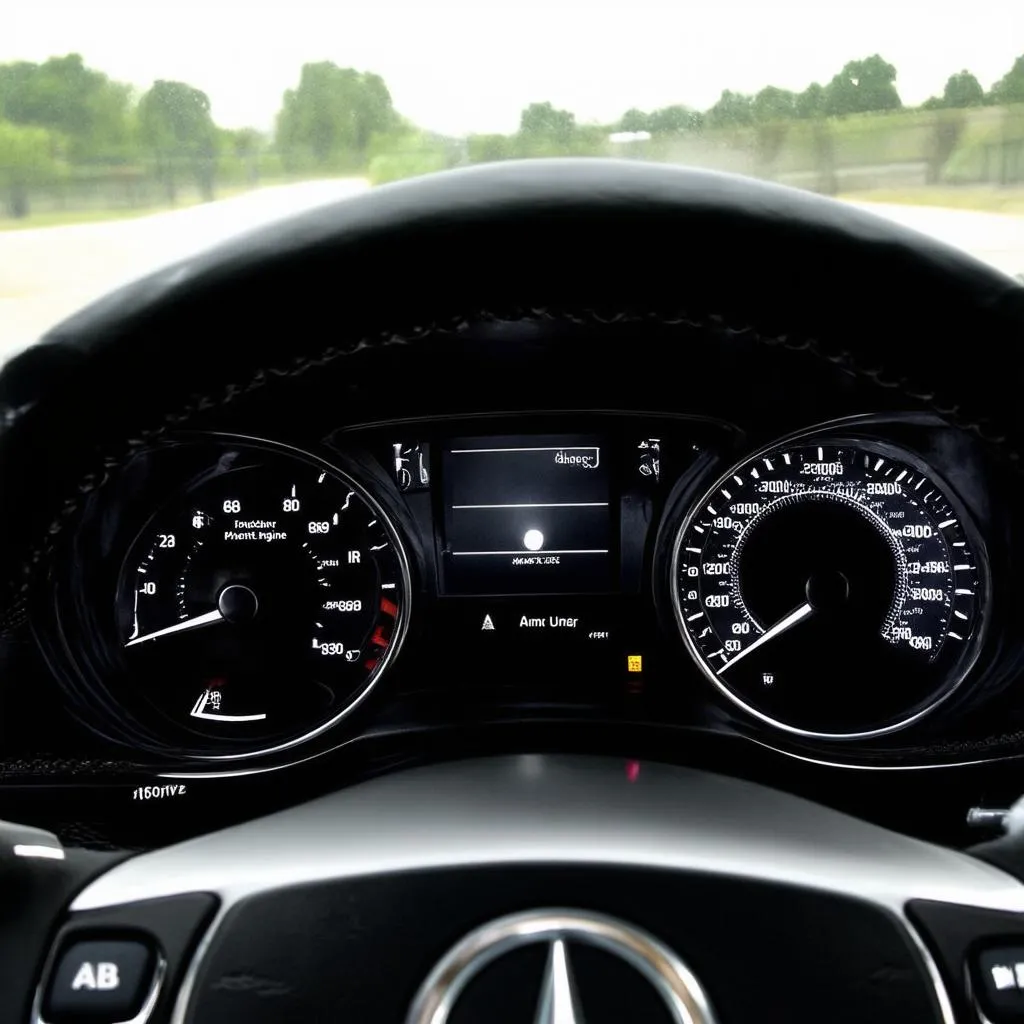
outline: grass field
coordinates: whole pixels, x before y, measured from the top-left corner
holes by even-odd
[[[1003,189],[978,187],[923,186],[903,189],[874,189],[845,194],[840,198],[864,202],[933,207],[1012,215],[1024,215],[1024,187],[1008,188]]]

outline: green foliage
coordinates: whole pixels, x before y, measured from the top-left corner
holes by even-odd
[[[9,217],[22,218],[30,213],[29,187],[49,180],[57,174],[58,165],[54,155],[54,140],[51,133],[41,128],[29,125],[19,125],[0,120],[0,193]]]
[[[979,81],[972,73],[965,69],[949,77],[944,89],[943,104],[946,108],[955,109],[962,109],[982,105],[984,101],[984,91]]]
[[[672,105],[663,108],[657,109],[647,115],[647,130],[656,136],[669,136],[700,131],[703,125],[704,119],[702,114],[682,105]]]
[[[1015,60],[1010,71],[993,86],[991,93],[991,101],[998,104],[1007,104],[1024,103],[1024,53]]]
[[[796,104],[797,96],[793,92],[768,85],[755,96],[752,105],[753,119],[759,123],[792,120],[796,115]]]
[[[76,162],[123,159],[129,154],[131,141],[130,123],[132,96],[129,86],[111,80],[103,73],[86,67],[80,54],[70,54],[63,57],[52,57],[43,63],[17,62],[0,65],[0,117],[14,123],[40,127],[66,140],[69,159]]]
[[[707,111],[705,122],[709,128],[725,128],[746,126],[753,123],[754,119],[753,101],[750,96],[725,90],[721,95],[718,101]]]
[[[513,137],[500,134],[481,134],[469,136],[466,143],[468,160],[472,163],[483,163],[500,161],[513,158],[516,154]]]
[[[375,140],[380,151],[370,159],[367,175],[372,184],[378,185],[398,180],[437,172],[452,167],[458,158],[458,154],[450,142],[428,133],[412,131],[399,136],[386,136]]]
[[[140,138],[154,158],[158,176],[165,185],[168,201],[175,203],[179,180],[183,173],[193,176],[205,200],[213,197],[217,150],[217,130],[212,119],[209,97],[203,92],[183,82],[159,80],[141,98],[138,111]]]
[[[397,131],[400,127],[387,86],[379,75],[359,72],[327,61],[304,64],[297,89],[286,91],[277,123],[277,144],[288,167],[295,169],[343,170],[365,164],[369,142],[375,136]]]
[[[831,116],[844,116],[857,113],[876,112],[901,109],[902,103],[895,86],[896,68],[876,54],[865,59],[848,62],[840,73],[833,78],[825,90],[825,113]]]
[[[799,119],[811,119],[825,116],[826,110],[826,89],[816,82],[810,84],[804,91],[797,95],[794,104],[794,116]]]
[[[627,111],[616,125],[616,130],[624,132],[649,132],[654,136],[673,136],[702,130],[704,115],[688,107],[676,104],[648,112],[633,108]]]
[[[524,155],[547,155],[553,151],[566,150],[571,146],[576,129],[575,115],[568,111],[557,109],[549,102],[531,104],[522,111],[520,119],[519,136]]]

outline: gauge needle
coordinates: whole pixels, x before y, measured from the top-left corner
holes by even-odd
[[[125,643],[125,647],[136,645],[149,640],[214,624],[219,622],[226,621],[219,608],[214,610],[184,621],[179,622],[173,625],[132,639]]]
[[[805,602],[767,630],[747,647],[738,653],[731,659],[725,662],[719,669],[720,673],[731,667],[744,657],[796,625],[811,614],[814,610],[810,603]]]

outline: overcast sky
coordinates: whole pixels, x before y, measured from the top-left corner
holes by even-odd
[[[324,59],[384,75],[398,109],[424,127],[454,133],[514,130],[522,106],[543,99],[573,110],[581,121],[611,121],[631,106],[651,108],[677,102],[704,109],[725,88],[753,92],[768,83],[797,90],[814,80],[827,81],[847,60],[879,52],[899,69],[898,85],[905,102],[916,103],[941,90],[948,74],[967,67],[988,87],[1024,50],[1024,0],[711,0],[669,3],[664,0],[461,0],[377,0],[373,3],[311,0],[10,0],[11,7],[0,32],[0,62],[80,51],[89,63],[144,90],[156,78],[180,79],[206,90],[221,125],[271,127],[283,90],[296,82],[302,62]]]

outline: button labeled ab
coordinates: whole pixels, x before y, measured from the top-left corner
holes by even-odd
[[[120,983],[120,978],[117,963],[102,961],[95,964],[85,960],[78,969],[71,986],[74,992],[81,989],[102,990],[112,990],[118,988]]]
[[[109,1024],[113,1021],[129,1021],[138,1015],[155,983],[158,959],[153,945],[143,937],[116,936],[108,939],[94,937],[67,943],[60,954],[46,986],[41,1017],[49,1024]]]

